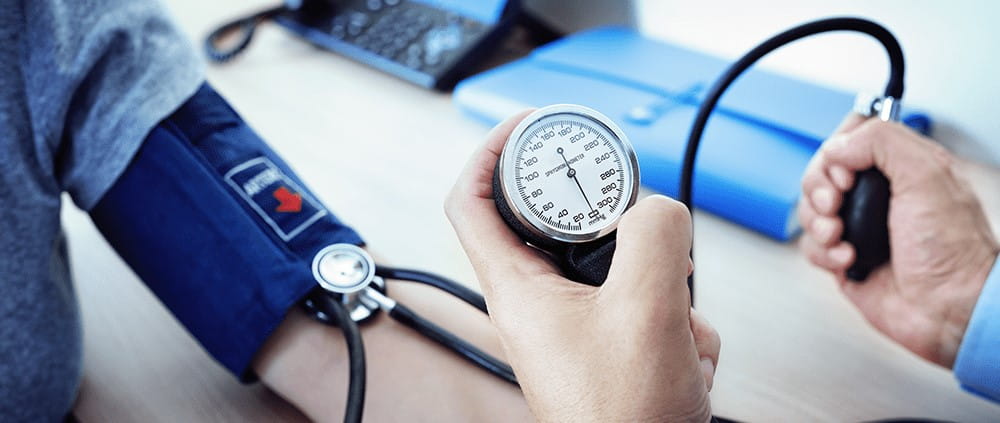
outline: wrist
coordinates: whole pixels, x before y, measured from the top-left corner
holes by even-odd
[[[687,423],[708,422],[712,421],[711,403],[708,393],[692,392],[690,397],[673,400],[655,399],[640,395],[615,395],[610,398],[595,398],[591,395],[578,395],[579,401],[569,404],[561,394],[556,400],[550,401],[541,400],[532,396],[529,390],[525,392],[531,410],[538,422],[563,422],[570,421],[603,422],[682,422]],[[659,392],[670,392],[670,389],[661,386]]]
[[[970,321],[972,313],[978,301],[983,287],[996,263],[1000,249],[993,239],[990,237],[982,243],[982,247],[970,252],[969,257],[970,264],[965,272],[956,272],[956,278],[953,287],[946,316],[940,336],[939,363],[948,368],[952,367]]]

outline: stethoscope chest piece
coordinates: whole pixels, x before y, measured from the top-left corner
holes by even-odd
[[[368,253],[356,245],[340,243],[327,246],[318,252],[314,257],[312,264],[312,271],[315,279],[322,289],[334,294],[340,294],[341,302],[355,322],[362,322],[373,316],[379,308],[378,304],[372,301],[362,294],[366,288],[371,286],[380,292],[385,292],[385,283],[383,279],[375,275],[375,268],[374,261]],[[312,309],[310,300],[306,300],[306,307]],[[322,316],[317,314],[317,318],[324,320]]]
[[[312,267],[313,274],[319,285],[328,291],[343,294],[351,294],[362,290],[370,284],[375,275],[375,270],[372,257],[362,249],[352,244],[333,244],[322,249],[314,256]]]

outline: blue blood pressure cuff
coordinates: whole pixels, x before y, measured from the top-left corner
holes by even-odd
[[[95,223],[113,247],[209,353],[246,383],[255,379],[250,367],[253,357],[289,310],[317,285],[311,273],[312,256],[326,245],[337,243],[363,244],[357,233],[339,221],[273,151],[209,86],[205,85],[179,109],[153,129],[124,173],[90,213]]]

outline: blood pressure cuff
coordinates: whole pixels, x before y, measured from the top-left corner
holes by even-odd
[[[246,383],[255,380],[250,365],[253,357],[290,309],[317,285],[311,273],[311,257],[324,246],[335,243],[363,244],[358,234],[333,216],[279,156],[206,84],[178,110],[152,130],[134,159],[120,178],[89,213],[110,244],[211,355]]]

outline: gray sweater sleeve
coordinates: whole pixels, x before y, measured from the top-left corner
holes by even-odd
[[[0,202],[10,207],[0,208],[0,421],[60,421],[71,408],[80,379],[82,342],[76,298],[70,276],[66,244],[60,228],[61,191],[68,190],[78,205],[89,210],[119,177],[151,129],[189,98],[202,82],[202,67],[185,37],[175,29],[159,4],[152,0],[3,0],[0,4]]]
[[[50,165],[61,189],[69,192],[77,205],[86,210],[92,208],[124,169],[149,131],[193,94],[203,80],[203,66],[189,42],[172,23],[161,5],[151,0],[26,0],[22,2],[25,22],[21,42],[20,61],[36,151],[45,157],[40,160],[43,166]]]

